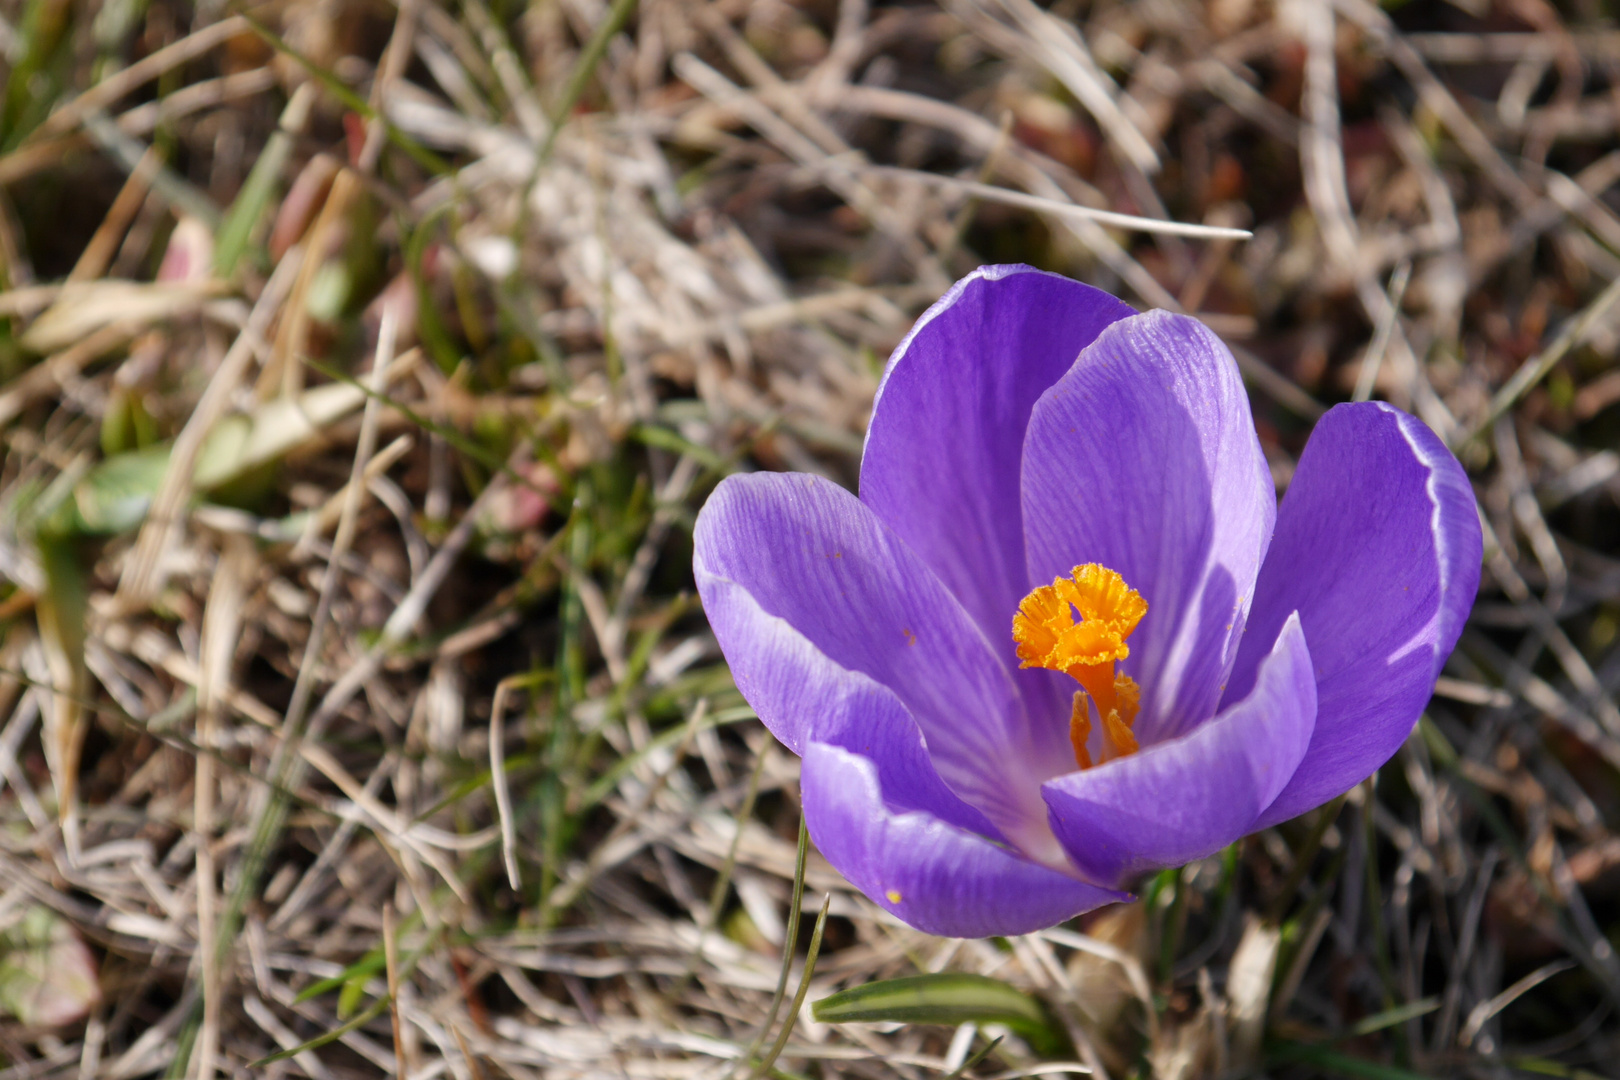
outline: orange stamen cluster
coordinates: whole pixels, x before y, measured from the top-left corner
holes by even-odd
[[[1095,704],[1102,727],[1103,759],[1128,755],[1139,748],[1131,729],[1139,710],[1140,690],[1130,676],[1115,673],[1115,663],[1129,657],[1125,642],[1147,611],[1147,603],[1117,572],[1095,563],[1075,567],[1069,577],[1057,577],[1050,586],[1038,586],[1023,599],[1013,621],[1013,633],[1022,667],[1039,667],[1064,672],[1077,680],[1084,689],[1075,693],[1069,731],[1079,767],[1090,768],[1093,762],[1087,745],[1092,727],[1088,699]]]

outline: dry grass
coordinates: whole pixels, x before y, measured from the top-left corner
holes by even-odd
[[[998,1030],[819,1024],[791,1008],[815,911],[831,904],[806,1000],[874,979],[946,969],[990,974],[1043,998],[1073,1059],[1100,1075],[1615,1076],[1620,995],[1620,456],[1620,193],[1619,41],[1591,3],[1336,0],[948,0],[904,6],[759,0],[560,0],[530,6],[289,0],[259,6],[12,0],[0,5],[0,268],[0,1007],[0,1078],[260,1075],[435,1077],[934,1076],[958,1071]],[[1207,321],[1239,356],[1280,491],[1313,420],[1331,402],[1376,394],[1423,416],[1470,467],[1487,527],[1486,582],[1473,620],[1426,717],[1395,761],[1345,801],[1143,884],[1144,899],[1023,940],[954,942],[914,933],[869,904],[811,851],[795,912],[796,766],[737,696],[690,590],[690,522],[719,476],[749,467],[812,470],[851,484],[881,361],[923,306],[980,261],[1029,261]],[[1062,1062],[1010,1036],[969,1067],[977,1077],[1061,1071]],[[1228,229],[1196,236],[1122,225],[1098,210]]]

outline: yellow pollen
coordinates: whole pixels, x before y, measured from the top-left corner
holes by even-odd
[[[885,894],[886,898],[892,903],[900,903],[902,898],[900,891],[893,889],[888,889]]]
[[[1140,706],[1140,689],[1129,676],[1115,673],[1115,663],[1128,657],[1127,639],[1147,612],[1148,604],[1117,572],[1095,563],[1075,567],[1069,577],[1057,577],[1050,586],[1038,586],[1022,600],[1013,621],[1013,635],[1022,667],[1039,667],[1067,673],[1084,688],[1075,693],[1069,733],[1078,765],[1084,770],[1094,764],[1087,746],[1092,727],[1088,702],[1095,704],[1102,727],[1103,760],[1128,755],[1139,748],[1131,729]]]

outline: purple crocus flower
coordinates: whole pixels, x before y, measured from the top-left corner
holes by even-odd
[[[1197,320],[1158,311],[1139,314],[1099,290],[1018,265],[980,269],[931,307],[892,356],[880,387],[862,461],[859,498],[815,475],[754,473],[725,479],[697,518],[694,569],[706,612],[740,690],[775,736],[803,758],[801,798],[810,834],[827,859],[872,900],[921,930],[958,937],[1032,932],[1114,899],[1140,873],[1205,857],[1248,833],[1297,816],[1352,788],[1390,758],[1410,732],[1461,629],[1477,586],[1483,544],[1469,484],[1457,461],[1421,422],[1381,402],[1337,406],[1319,420],[1280,508],[1232,356]]]

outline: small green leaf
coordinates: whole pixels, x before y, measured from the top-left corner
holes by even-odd
[[[360,976],[345,982],[339,994],[337,1013],[339,1019],[345,1019],[355,1014],[359,1009],[366,996],[365,987],[366,980]]]
[[[74,488],[72,506],[78,517],[69,523],[69,530],[74,533],[112,535],[132,530],[142,522],[168,468],[170,449],[166,444],[111,455],[89,472]]]
[[[350,302],[354,287],[354,276],[348,266],[341,262],[329,261],[320,266],[314,275],[306,295],[305,307],[309,316],[319,322],[336,323]]]
[[[253,412],[226,417],[210,431],[198,455],[192,480],[197,488],[207,491],[282,455],[313,438],[364,403],[365,392],[350,384],[329,384],[313,388],[294,398],[277,398],[259,405]]]
[[[1040,1001],[999,981],[987,977],[963,973],[940,973],[876,982],[844,991],[812,1003],[813,1016],[820,1022],[844,1022],[877,1021],[955,1025],[967,1022],[1003,1024],[1029,1041],[1040,1053],[1055,1050],[1062,1042]]]
[[[80,1021],[102,998],[94,958],[73,927],[48,907],[34,906],[27,909],[20,920],[0,935],[0,1009],[29,1026],[56,1027]]]
[[[100,431],[101,450],[104,456],[111,456],[134,448],[135,444],[133,419],[131,413],[132,393],[126,388],[115,386],[107,400]]]
[[[329,992],[353,985],[363,986],[366,980],[383,972],[385,968],[385,958],[382,948],[375,947],[359,960],[337,975],[316,982],[300,991],[294,999],[294,1005],[306,1002]]]

